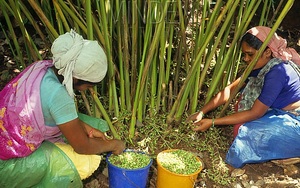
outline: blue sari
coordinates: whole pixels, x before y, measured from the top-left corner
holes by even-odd
[[[226,158],[226,162],[236,168],[240,168],[249,163],[260,163],[276,159],[280,159],[291,158],[300,156],[300,117],[297,113],[296,115],[292,113],[277,109],[271,109],[262,117],[256,120],[246,123],[239,128],[238,134],[231,146],[227,154]]]

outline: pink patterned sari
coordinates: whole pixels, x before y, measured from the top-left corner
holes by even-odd
[[[51,60],[43,60],[32,64],[23,71],[16,77],[8,83],[0,93],[0,159],[5,160],[18,157],[23,157],[27,156],[37,149],[46,138],[45,134],[49,133],[48,129],[45,125],[41,106],[40,93],[40,84],[42,79],[48,68],[53,65]],[[56,126],[52,131],[57,133],[60,131]]]

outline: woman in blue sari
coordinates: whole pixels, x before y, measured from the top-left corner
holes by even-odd
[[[237,112],[230,115],[214,119],[202,119],[205,114],[223,104],[229,99],[232,92],[240,82],[241,78],[239,78],[220,92],[209,102],[202,107],[200,111],[188,117],[188,120],[192,120],[195,126],[194,130],[204,132],[213,125],[234,125],[234,140],[226,156],[226,162],[236,168],[240,168],[249,163],[259,163],[274,160],[293,158],[300,157],[300,80],[298,68],[296,64],[300,65],[300,56],[293,48],[287,48],[286,40],[280,37],[275,33],[272,37],[267,47],[258,60],[252,71],[246,80],[245,85],[241,91],[241,99],[238,104]],[[255,56],[271,29],[267,27],[260,26],[249,29],[242,38],[241,46],[243,54],[243,61],[249,64]]]

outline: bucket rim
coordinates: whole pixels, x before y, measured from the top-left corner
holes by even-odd
[[[178,150],[180,149],[169,149],[159,152],[156,158],[157,165],[163,169],[174,175],[179,176],[187,177],[196,175],[200,173],[203,169],[204,168],[204,164],[202,160],[199,157],[192,153],[201,164],[201,166],[196,172],[189,174],[181,174],[175,173],[169,170],[162,166],[161,161],[160,163],[159,156],[160,154],[169,152]]]
[[[113,164],[108,160],[109,158],[112,154],[111,152],[107,154],[106,159],[107,164],[108,164],[117,169],[127,171],[137,171],[144,170],[150,168],[151,164],[152,166],[153,161],[154,160],[150,157],[149,156],[150,160],[149,164],[144,167],[140,168],[131,169],[127,169],[125,168],[119,167]],[[127,149],[126,149],[122,152],[130,152],[141,153],[147,155],[145,152],[139,150]]]

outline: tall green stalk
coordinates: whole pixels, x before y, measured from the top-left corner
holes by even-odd
[[[17,54],[19,58],[17,59],[17,63],[20,62],[20,66],[23,70],[26,67],[21,50],[19,44],[17,40],[16,33],[15,35],[14,29],[12,25],[12,23],[9,17],[9,12],[6,12],[10,10],[11,15],[12,14],[14,14],[13,10],[9,8],[8,4],[3,1],[0,1],[0,5],[2,10],[2,14],[4,15],[8,28],[10,32],[10,34],[14,44],[15,49],[16,47]]]
[[[126,104],[131,111],[131,107],[132,109],[131,103],[133,99],[134,94],[129,92],[130,87],[131,91],[135,91],[137,86],[136,80],[138,71],[137,72],[138,66],[139,42],[138,40],[141,39],[138,35],[142,35],[141,31],[139,28],[140,26],[139,19],[141,19],[141,12],[140,5],[142,1],[135,0],[131,0],[131,13],[132,17],[131,21],[131,44],[130,55],[131,53],[130,60],[130,64],[129,61],[129,57],[127,60],[126,69],[127,67],[126,72],[127,74],[125,76],[127,89],[126,91],[126,95],[130,95],[130,101],[127,99],[128,102],[131,102]],[[123,14],[123,17],[124,21],[127,21],[126,16],[127,18],[126,14]],[[132,68],[131,75],[129,73],[130,72],[129,63]],[[127,43],[130,43],[127,39],[128,38],[125,38]],[[127,29],[124,31],[128,31],[128,27],[127,27],[123,29]],[[131,76],[131,82],[129,82],[129,77]],[[122,12],[125,13],[127,12]]]
[[[104,5],[106,4],[104,0],[101,0],[102,5],[100,14],[102,19],[103,32],[107,34],[104,36],[105,42],[105,47],[107,55],[108,63],[108,69],[109,85],[109,89],[111,93],[111,98],[113,101],[113,106],[114,114],[117,118],[119,116],[119,112],[118,99],[116,89],[116,84],[114,79],[113,79],[115,75],[114,65],[112,57],[112,52],[110,40],[109,35],[109,30],[107,26],[107,23],[106,10]],[[109,108],[112,109],[112,107]]]
[[[190,101],[191,105],[190,112],[191,113],[195,112],[198,105],[198,101],[199,91],[203,83],[206,74],[210,64],[206,63],[203,69],[202,66],[199,66],[195,76],[194,83],[191,84],[194,85],[194,89],[193,86],[190,91],[190,96],[191,94]],[[205,40],[204,39],[205,35],[204,34],[206,26],[207,21],[206,20],[209,15],[209,7],[210,5],[208,1],[204,1],[201,18],[200,23],[201,23],[197,29],[196,32],[198,38],[195,39],[195,50],[193,51],[192,58],[192,62],[194,61],[197,55],[196,53],[198,52],[202,45],[201,42]],[[219,12],[221,3],[220,0],[215,7],[213,12],[214,16],[211,16],[211,20],[214,20],[215,16],[215,14]],[[199,23],[199,21],[195,22],[193,23]],[[199,13],[196,14],[197,18]]]
[[[167,45],[166,59],[166,63],[165,71],[164,76],[165,74],[165,80],[161,87],[162,87],[162,107],[164,112],[168,110],[167,106],[168,98],[168,91],[170,84],[170,80],[171,66],[173,61],[172,56],[173,44],[174,36],[175,20],[177,5],[176,3],[172,3],[172,7],[171,11],[172,13],[170,16],[168,24],[166,26],[166,31],[168,35],[168,39],[166,42],[168,46]]]
[[[191,78],[193,78],[196,72],[198,66],[200,66],[200,60],[206,49],[205,47],[209,44],[210,41],[213,37],[219,25],[223,19],[226,14],[228,9],[232,6],[234,0],[229,0],[216,21],[215,21],[213,25],[212,30],[209,31],[206,36],[205,41],[203,44],[203,46],[197,56],[195,60],[195,63],[192,65],[191,70],[187,75],[184,83],[178,95],[174,105],[169,114],[167,118],[167,122],[170,123],[174,121],[174,116],[176,113],[176,117],[179,118],[179,113],[177,113],[177,109],[184,108],[185,103],[187,95],[185,92],[186,91],[191,87],[191,81],[190,83]],[[179,104],[181,106],[176,106]],[[184,100],[183,104],[182,100]],[[179,121],[178,118],[177,121]]]
[[[70,29],[71,29],[65,16],[59,4],[57,3],[59,2],[54,1],[53,2],[55,9],[54,9],[56,13],[56,17],[59,30],[59,33],[64,33],[66,31],[70,31]],[[62,27],[63,25],[64,27],[64,28]]]
[[[159,37],[163,27],[163,22],[159,22],[156,26],[152,41],[145,61],[145,65],[142,72],[139,76],[137,88],[135,96],[134,104],[132,112],[132,116],[129,131],[129,138],[133,138],[134,137],[136,118],[136,113],[139,101],[140,100],[143,93],[144,92],[142,92],[146,82],[145,82],[147,77],[149,68],[151,64],[152,59],[159,40]],[[163,11],[161,14],[161,15],[160,19],[164,19],[166,15],[168,6],[170,2],[168,1],[163,1],[162,5],[163,7]]]
[[[116,11],[114,15],[116,21],[117,39],[117,44],[118,54],[123,54],[119,56],[119,63],[120,83],[120,90],[119,94],[120,98],[120,104],[121,110],[127,109],[126,108],[126,101],[125,97],[130,95],[125,95],[126,87],[128,91],[129,90],[130,82],[125,83],[126,78],[128,82],[128,77],[124,77],[126,76],[124,75],[128,75],[129,69],[129,65],[128,42],[124,42],[127,41],[127,28],[127,23],[125,19],[123,24],[121,24],[120,19],[122,18],[126,19],[122,16],[121,18],[120,14],[121,10],[120,6],[120,2],[117,0],[116,3]],[[130,103],[130,97],[129,99],[129,105]],[[122,8],[125,9],[126,7]]]
[[[29,3],[41,20],[45,25],[47,29],[48,29],[50,34],[53,35],[50,37],[55,38],[56,38],[60,35],[58,33],[53,26],[49,20],[46,16],[41,8],[38,4],[38,3],[33,0],[28,0]],[[55,1],[57,0],[53,0]]]
[[[166,45],[166,35],[165,26],[164,24],[163,32],[160,38],[160,46],[158,56],[159,65],[158,80],[156,95],[156,100],[154,105],[153,103],[153,108],[155,111],[155,113],[161,110],[160,108],[161,106],[163,96],[163,92],[165,85],[165,63]]]
[[[135,82],[130,82],[130,72],[131,72],[133,79],[136,75],[136,63],[135,56],[137,55],[132,53],[136,53],[136,39],[137,35],[136,31],[132,31],[132,37],[134,37],[132,42],[132,46],[131,51],[132,49],[131,57],[129,51],[129,33],[127,13],[127,8],[126,1],[122,1],[122,9],[120,10],[120,14],[121,18],[117,18],[121,20],[121,22],[119,22],[119,26],[122,31],[123,32],[119,31],[120,36],[121,40],[118,42],[120,43],[119,48],[120,54],[124,54],[119,58],[120,64],[120,70],[124,70],[124,74],[120,76],[121,79],[123,83],[124,84],[120,86],[121,91],[124,96],[121,101],[123,105],[123,109],[128,109],[126,110],[130,111],[132,107],[131,103],[132,101],[131,95],[131,91],[130,90],[134,91],[135,89]],[[135,13],[133,13],[133,15],[132,19],[133,23],[132,27],[137,27],[139,23],[136,23]],[[130,67],[131,65],[132,69],[130,71]],[[124,62],[122,61],[124,58]],[[132,60],[131,62],[130,64],[130,60]],[[136,10],[131,10],[134,11]]]

